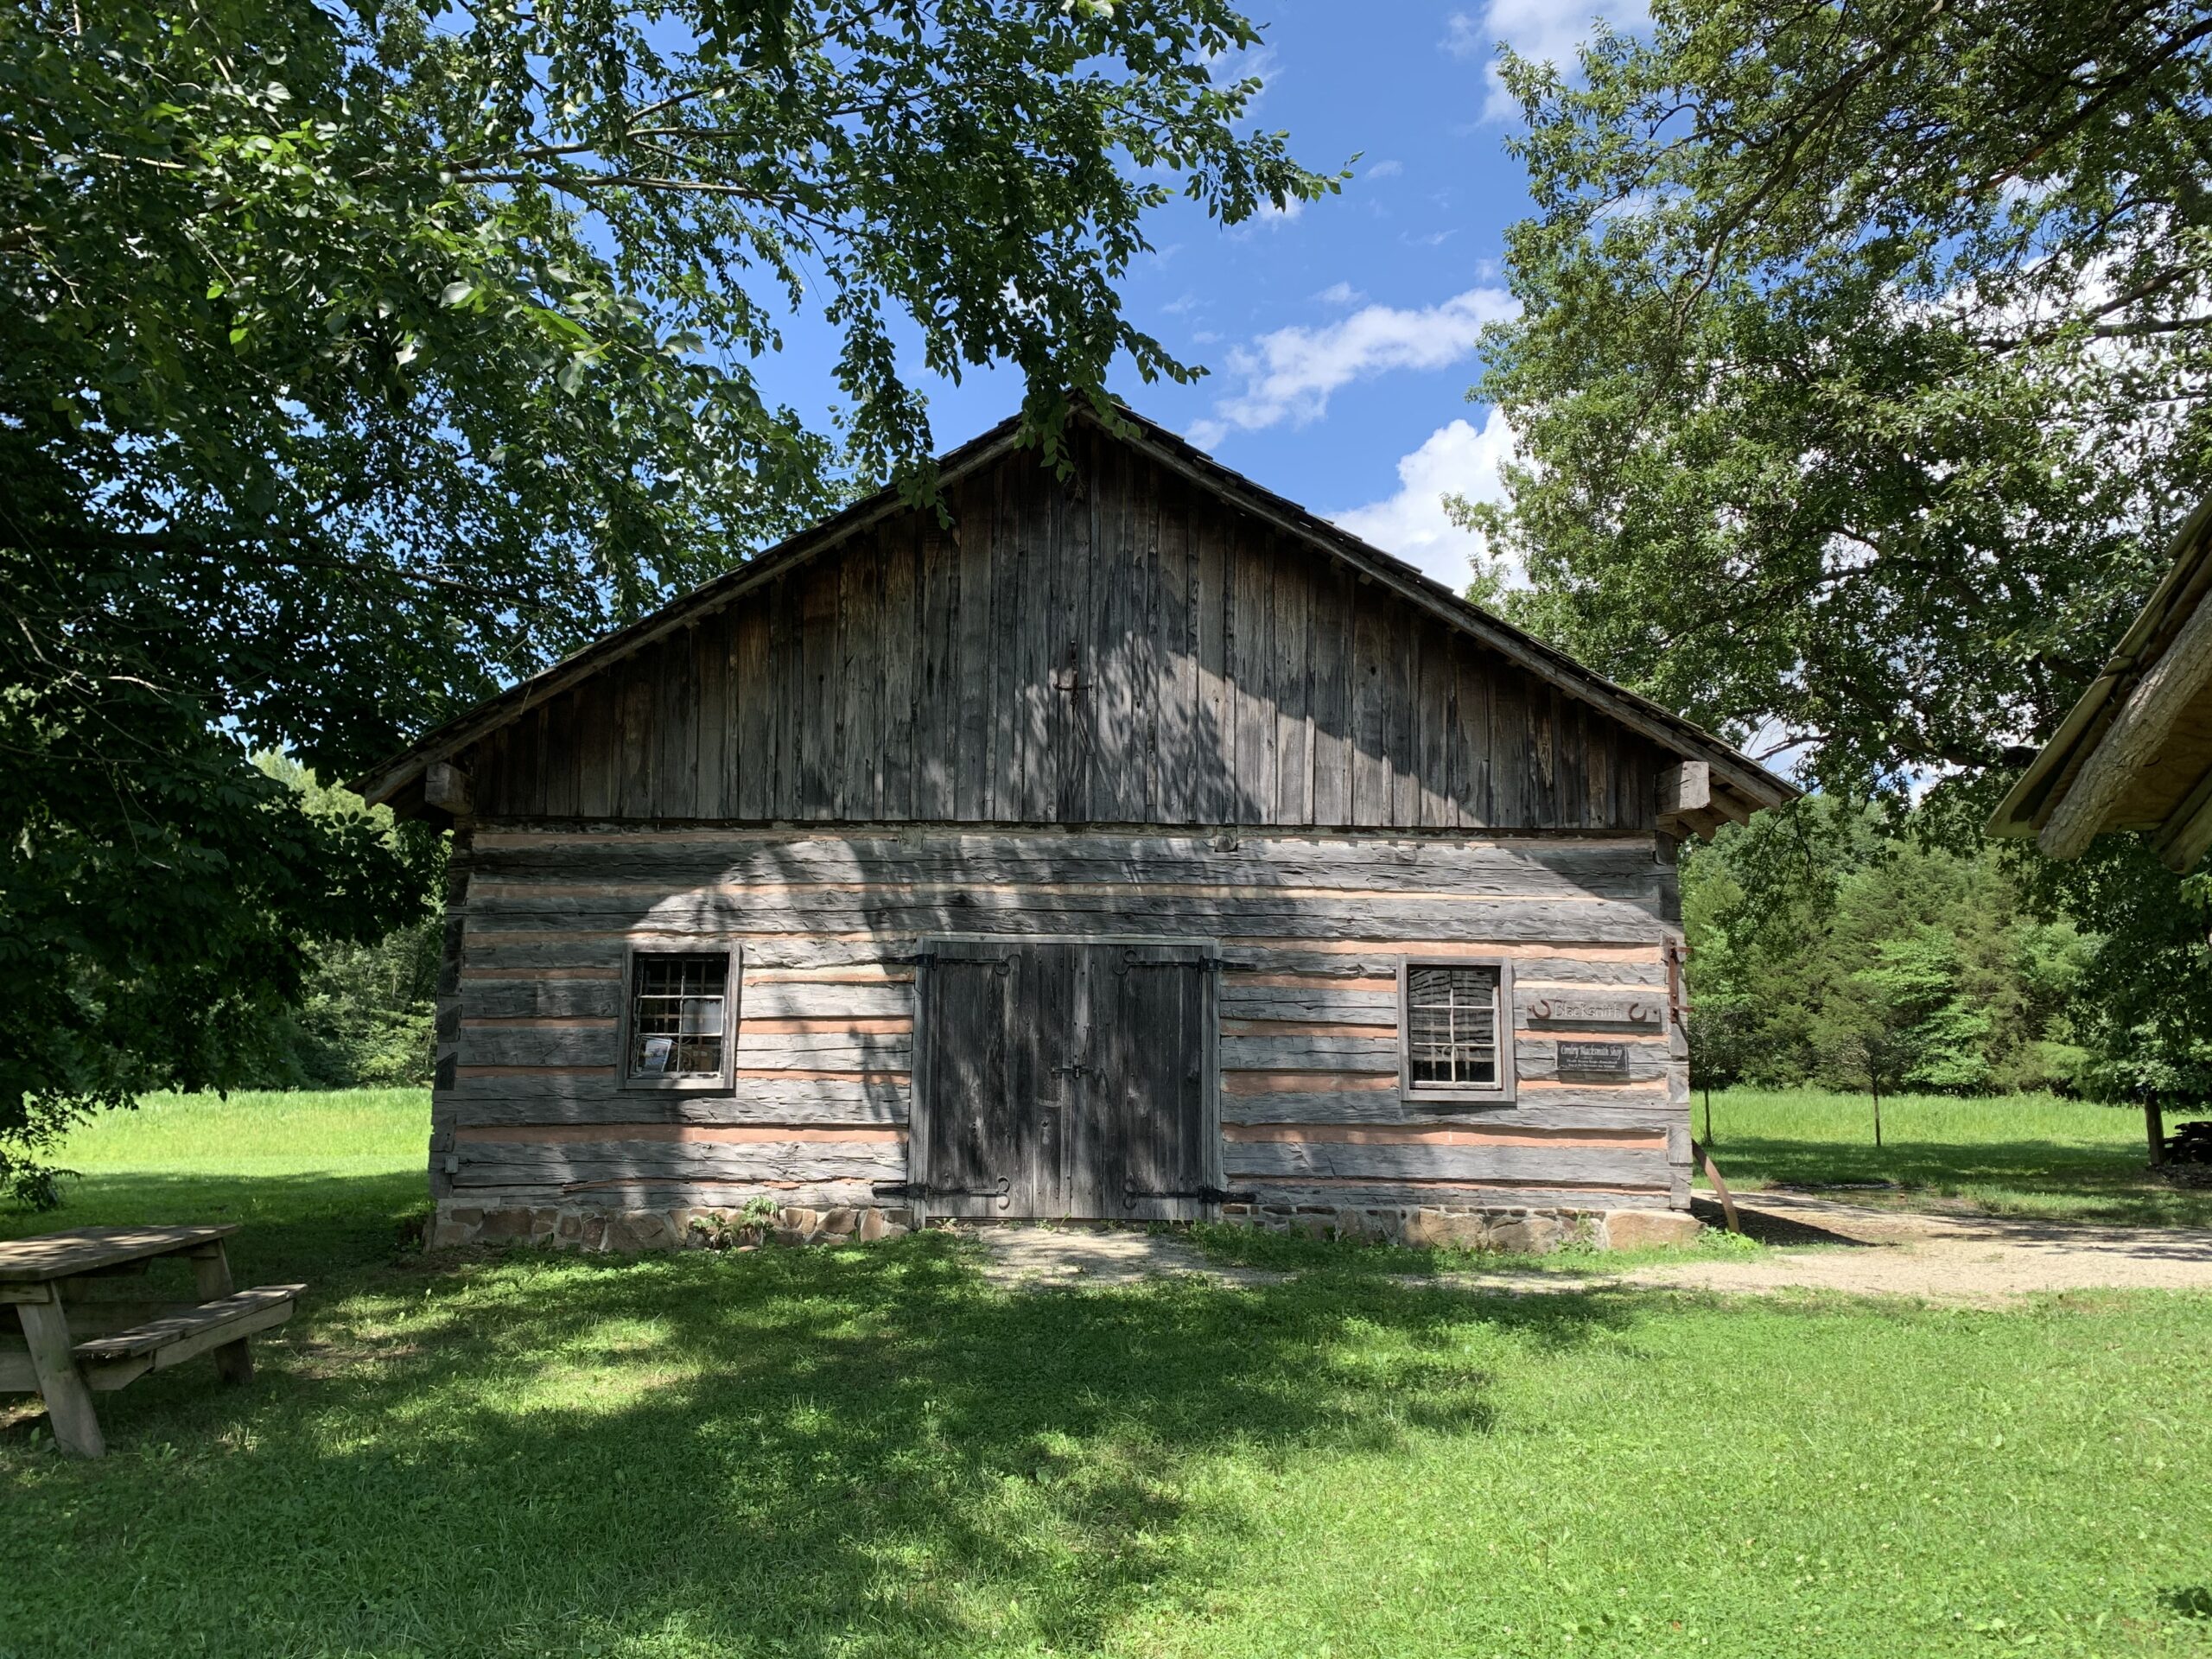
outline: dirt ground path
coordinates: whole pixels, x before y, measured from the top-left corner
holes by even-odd
[[[2031,1294],[2096,1288],[2171,1288],[2212,1291],[2212,1230],[2099,1227],[1872,1209],[1808,1195],[1764,1192],[1738,1200],[1747,1230],[1777,1248],[1742,1259],[1706,1257],[1586,1274],[1516,1271],[1452,1274],[1427,1282],[1522,1294],[1561,1293],[1608,1287],[1763,1294],[1799,1288],[1910,1296],[1946,1303],[1993,1306]],[[979,1229],[986,1275],[1002,1285],[1034,1288],[1128,1284],[1160,1274],[1195,1274],[1232,1285],[1281,1282],[1285,1274],[1213,1265],[1185,1238],[1141,1231],[993,1225]]]
[[[1637,1284],[1747,1292],[1804,1287],[1916,1296],[1938,1301],[1986,1304],[2036,1293],[2094,1288],[2174,1288],[2212,1291],[2212,1230],[2108,1227],[1980,1216],[1907,1212],[1850,1205],[1816,1196],[1767,1191],[1738,1199],[1747,1230],[1781,1249],[1742,1260],[1706,1259],[1637,1269],[1624,1277]]]

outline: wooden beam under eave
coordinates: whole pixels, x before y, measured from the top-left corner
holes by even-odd
[[[1679,839],[1693,836],[1709,841],[1726,823],[1746,823],[1757,806],[1730,790],[1714,785],[1709,762],[1685,760],[1662,769],[1657,777],[1657,824],[1662,832]]]
[[[423,797],[426,805],[443,810],[457,821],[469,818],[473,813],[469,773],[449,762],[439,761],[429,764],[423,771]]]
[[[2167,819],[2153,839],[2161,861],[2178,874],[2188,874],[2212,848],[2212,768],[2209,770]]]
[[[2159,762],[2160,753],[2212,680],[2212,602],[2201,603],[2164,652],[2152,663],[2087,754],[2038,832],[2037,843],[2046,855],[2063,860],[2079,856],[2100,832],[2120,826],[2116,817],[2136,779]]]

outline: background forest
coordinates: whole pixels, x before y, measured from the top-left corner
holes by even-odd
[[[415,1085],[430,1082],[434,1054],[434,999],[440,949],[440,922],[435,895],[442,890],[442,856],[424,866],[424,916],[368,944],[329,940],[313,946],[302,1000],[270,1021],[262,1046],[247,1062],[243,1088],[270,1089]],[[337,786],[321,785],[308,769],[280,754],[263,753],[254,760],[261,772],[292,787],[309,815],[339,818],[363,811],[360,798]],[[370,820],[390,839],[397,834],[391,813],[381,806],[369,813]]]
[[[1700,1086],[1818,1084],[1841,1090],[1986,1094],[2042,1089],[2117,1101],[2146,1090],[2183,1100],[2212,1097],[2212,1058],[2202,1046],[2142,1019],[2126,995],[2126,940],[2082,932],[2032,879],[2038,868],[1986,842],[1958,851],[1929,836],[1916,813],[1813,795],[1789,810],[1725,830],[1711,846],[1685,848],[1682,877],[1685,931],[1689,944],[1694,1082]]]

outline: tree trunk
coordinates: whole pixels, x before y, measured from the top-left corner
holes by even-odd
[[[2153,1094],[2145,1096],[2144,1105],[2150,1165],[2155,1168],[2164,1163],[2164,1136],[2162,1105],[2159,1097]]]
[[[1883,1146],[1878,1080],[1869,1079],[1872,1096],[1874,1144],[1878,1150]]]

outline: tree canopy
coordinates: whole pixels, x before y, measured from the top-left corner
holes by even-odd
[[[1548,66],[1508,60],[1530,125],[1516,141],[1539,211],[1510,234],[1510,266],[1522,314],[1495,329],[1480,395],[1506,412],[1525,447],[1506,509],[1466,511],[1535,581],[1523,613],[1591,661],[1705,721],[1806,747],[1809,776],[1829,787],[1894,788],[1913,771],[1980,780],[2054,728],[2155,582],[2171,533],[2212,480],[2212,15],[2184,0],[1835,3],[1722,0],[1658,5],[1648,38],[1600,35],[1577,86]]]
[[[2183,0],[2054,0],[2046,4],[1662,0],[1641,35],[1599,33],[1573,74],[1508,56],[1504,73],[1529,120],[1516,141],[1537,208],[1508,238],[1519,316],[1492,329],[1479,397],[1500,407],[1521,442],[1504,505],[1458,509],[1532,585],[1505,601],[1518,620],[1638,690],[1792,762],[1815,786],[1859,798],[1927,791],[1927,810],[1891,821],[1963,849],[2012,778],[2077,699],[2163,571],[2171,533],[2212,486],[2212,14]],[[2101,940],[2080,983],[2108,1037],[2132,1032],[2147,1082],[2212,1052],[2212,875],[2177,881],[2118,836],[2079,864],[2019,870],[2031,904],[2075,917]]]
[[[1243,120],[1255,83],[1217,75],[1256,32],[1223,0],[1035,6],[1030,0],[494,0],[480,4],[272,0],[30,0],[0,12],[0,953],[13,993],[0,1013],[0,1148],[78,1103],[238,1076],[254,1029],[298,995],[311,940],[371,938],[421,906],[427,849],[345,813],[311,814],[250,755],[278,748],[327,777],[346,777],[413,731],[814,517],[855,482],[898,476],[921,491],[931,436],[913,375],[1010,362],[1026,375],[1030,430],[1048,449],[1071,397],[1100,401],[1109,362],[1147,378],[1193,372],[1123,316],[1116,292],[1154,209],[1179,188],[1225,222],[1334,188]],[[788,318],[810,308],[839,333],[842,432],[823,433],[764,397],[755,370]]]

